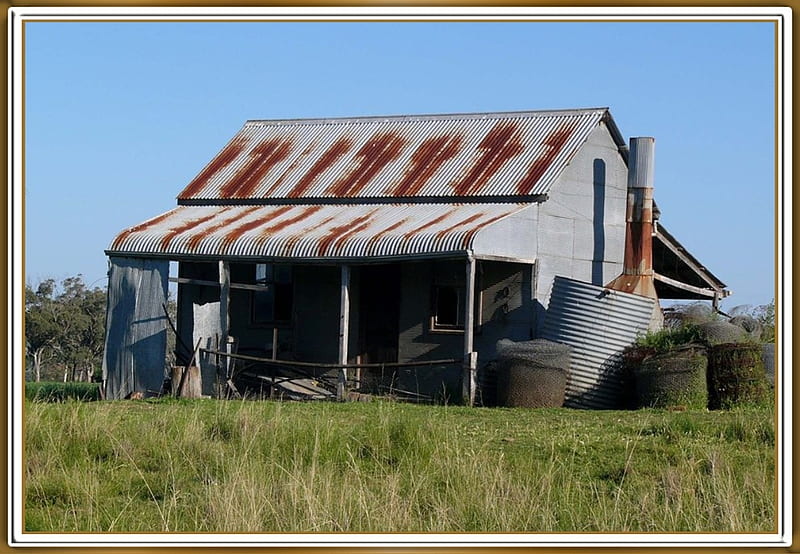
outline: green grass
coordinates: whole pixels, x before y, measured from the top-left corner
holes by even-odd
[[[40,382],[25,382],[25,397],[29,400],[39,402],[63,402],[69,399],[73,400],[92,401],[100,400],[100,387],[99,383],[76,382],[55,382],[44,381]]]
[[[695,343],[703,343],[703,337],[699,327],[693,324],[687,324],[674,328],[667,328],[656,331],[649,331],[636,339],[635,346],[653,349],[657,353],[663,353],[668,352],[677,347],[688,344]]]
[[[712,412],[531,410],[521,409],[475,409],[453,406],[419,406],[395,403],[297,403],[162,400],[48,404],[27,402],[25,408],[25,528],[32,532],[499,532],[772,532],[775,527],[774,434],[771,410],[764,408]]]

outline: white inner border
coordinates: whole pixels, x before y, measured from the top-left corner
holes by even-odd
[[[8,366],[9,408],[8,414],[9,452],[9,526],[8,541],[11,546],[293,546],[596,546],[790,546],[792,533],[791,462],[792,440],[791,411],[792,372],[782,370],[792,367],[791,344],[785,344],[792,331],[790,308],[792,304],[791,278],[792,258],[792,213],[792,176],[791,157],[784,154],[792,151],[790,122],[792,117],[791,65],[792,9],[777,7],[713,8],[658,8],[428,8],[422,7],[384,8],[362,7],[334,8],[319,7],[273,8],[104,8],[19,7],[9,9],[8,38],[9,55],[8,90],[8,187],[9,292],[10,313]],[[567,20],[682,21],[778,21],[778,102],[777,155],[778,197],[777,322],[781,347],[776,360],[776,382],[779,392],[776,442],[779,454],[776,475],[778,490],[778,534],[383,534],[59,534],[25,533],[22,518],[22,417],[24,377],[24,352],[22,318],[24,283],[23,252],[22,63],[23,57],[22,28],[24,22],[89,20],[98,21],[133,19],[145,21],[270,20],[385,20],[389,19],[438,20]]]

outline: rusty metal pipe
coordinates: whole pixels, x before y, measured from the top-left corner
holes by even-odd
[[[626,238],[622,274],[608,284],[605,288],[657,298],[654,284],[652,239],[653,225],[654,137],[635,137],[630,140],[630,153],[627,185],[628,189],[626,219]]]

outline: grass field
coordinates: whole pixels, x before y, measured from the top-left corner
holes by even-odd
[[[773,415],[767,408],[707,412],[538,410],[411,405],[396,403],[297,403],[162,400],[48,404],[25,402],[25,528],[31,532],[556,532],[774,532],[776,519]]]

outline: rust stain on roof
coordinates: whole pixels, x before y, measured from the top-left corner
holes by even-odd
[[[328,233],[319,241],[318,248],[318,256],[326,256],[331,250],[345,241],[351,236],[367,228],[378,209],[373,209],[368,213],[355,219],[352,221],[340,226],[332,227]]]
[[[501,219],[509,215],[504,213],[490,218],[484,222],[480,224],[473,227],[466,232],[463,238],[462,245],[463,248],[468,248],[474,237],[477,232],[484,228]]]
[[[313,165],[288,194],[288,198],[296,198],[302,196],[308,189],[316,178],[322,173],[330,167],[346,153],[350,148],[353,142],[344,136],[331,145],[328,149]]]
[[[295,158],[292,162],[274,182],[269,188],[263,196],[268,197],[272,196],[280,187],[282,183],[286,180],[287,176],[293,172],[310,153],[313,149],[314,145],[313,143],[307,146],[299,156]]]
[[[251,195],[265,175],[276,165],[285,159],[291,151],[292,142],[288,139],[270,139],[259,144],[251,151],[249,160],[243,168],[239,170],[233,178],[221,188],[220,193],[221,198],[246,198]]]
[[[234,214],[221,220],[221,221],[206,229],[198,232],[192,235],[187,242],[187,249],[194,252],[203,238],[210,236],[215,232],[226,227],[237,220],[247,216],[261,208],[257,206],[247,208],[243,211],[238,211]],[[224,211],[217,214],[218,215],[222,215]]]
[[[498,170],[509,160],[523,151],[523,145],[518,138],[517,126],[511,122],[503,122],[496,125],[483,139],[477,147],[483,152],[467,175],[453,185],[455,194],[461,196],[471,195],[479,191]]]
[[[317,205],[313,206],[307,206],[302,209],[300,213],[267,226],[260,230],[260,234],[257,243],[262,244],[274,234],[281,231],[289,226],[299,222],[305,219],[321,210],[323,206]]]
[[[554,131],[547,137],[543,143],[546,148],[545,152],[540,156],[537,159],[529,169],[527,174],[517,185],[517,192],[520,194],[529,194],[530,192],[561,151],[576,127],[575,123],[570,125],[565,125]]]
[[[125,230],[118,235],[112,244],[111,249],[114,249],[118,247],[131,235],[144,230],[152,226],[155,226],[169,218],[173,214],[174,210],[168,212],[130,228]]]
[[[251,221],[246,222],[235,227],[228,231],[224,236],[222,240],[222,248],[226,248],[238,239],[245,233],[249,231],[257,228],[265,223],[264,219],[258,218]],[[272,215],[272,219],[279,217],[292,209],[292,206],[285,205],[278,208]]]
[[[406,242],[412,238],[413,236],[421,233],[425,230],[447,219],[450,215],[457,210],[454,208],[443,214],[442,214],[431,220],[419,226],[415,229],[406,233],[403,237],[404,241]]]
[[[388,164],[397,158],[401,152],[406,140],[393,132],[377,133],[357,152],[356,157],[360,159],[359,165],[347,175],[338,180],[328,188],[327,192],[339,197],[357,196],[364,187]]]
[[[373,235],[369,240],[366,246],[367,251],[372,252],[375,246],[380,239],[408,222],[410,218],[403,218],[390,226]]]
[[[285,256],[289,256],[297,243],[304,237],[308,236],[307,230],[303,230],[288,237],[284,244],[282,254]],[[330,223],[335,220],[335,216],[329,216],[315,225],[315,228],[323,228]]]
[[[166,233],[163,236],[160,243],[162,250],[166,250],[172,239],[186,231],[213,219],[218,215],[218,211],[209,215],[198,218],[185,221],[179,226],[172,228]]]
[[[234,139],[203,169],[199,175],[194,178],[178,196],[178,199],[192,198],[202,190],[211,178],[223,169],[232,163],[234,159],[240,155],[245,145],[245,141],[240,137]]]
[[[443,163],[452,158],[457,154],[462,141],[460,137],[441,136],[427,139],[419,146],[412,156],[411,161],[411,167],[407,170],[403,179],[391,192],[393,196],[415,196],[435,172],[440,168]]]
[[[486,214],[480,213],[476,213],[454,224],[447,228],[440,231],[436,234],[436,240],[438,241],[454,230],[458,228],[469,224],[479,219]]]

